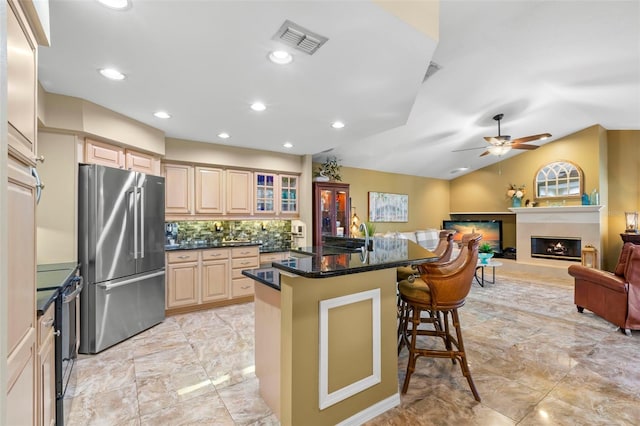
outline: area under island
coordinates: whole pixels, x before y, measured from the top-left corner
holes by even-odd
[[[370,251],[355,248],[349,243],[299,249],[291,252],[288,258],[257,269],[243,271],[244,275],[255,280],[255,363],[261,396],[284,425],[360,424],[400,404],[397,373],[397,352],[396,267],[433,261],[438,258],[432,252],[408,240],[375,238]]]

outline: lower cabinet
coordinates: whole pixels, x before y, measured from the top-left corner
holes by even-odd
[[[259,266],[259,252],[258,247],[253,246],[251,247],[237,247],[232,249],[232,297],[241,297],[254,294],[254,281],[246,276],[242,275],[242,270],[256,268]]]
[[[229,249],[215,249],[213,250],[203,250],[201,254],[202,255],[201,276],[201,302],[207,302],[228,299],[229,297]]]
[[[289,257],[289,253],[288,251],[287,252],[283,252],[261,253],[260,256],[260,263],[261,265],[268,264],[275,261],[283,260]]]
[[[38,396],[37,400],[38,412],[38,425],[43,426],[53,426],[56,422],[56,401],[55,378],[55,353],[54,330],[54,310],[55,304],[52,303],[43,316],[40,317],[38,323],[38,336],[39,340],[38,357],[39,372],[38,377]]]
[[[258,267],[259,251],[257,246],[198,250],[167,252],[166,306],[167,314],[181,313],[223,305],[250,301],[253,296],[253,281],[242,275],[241,270]]]

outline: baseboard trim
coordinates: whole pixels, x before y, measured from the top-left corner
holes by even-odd
[[[400,405],[400,393],[396,393],[387,398],[348,418],[337,424],[337,426],[343,426],[360,425],[393,408]]]

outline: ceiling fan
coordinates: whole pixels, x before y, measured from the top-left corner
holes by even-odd
[[[523,137],[511,140],[511,136],[507,135],[501,135],[500,122],[504,115],[502,114],[498,114],[493,117],[494,120],[498,122],[498,136],[484,137],[484,138],[490,145],[484,153],[480,154],[480,157],[490,154],[500,156],[505,154],[512,149],[518,149],[531,150],[536,149],[540,146],[534,145],[528,145],[527,142],[548,139],[552,134],[545,133]],[[474,148],[459,150],[457,151],[463,151],[473,149],[480,149],[485,147],[477,147],[479,148]]]

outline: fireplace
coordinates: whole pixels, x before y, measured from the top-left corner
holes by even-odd
[[[569,236],[573,238],[579,238],[581,245],[591,244],[598,252],[602,253],[602,240],[606,230],[602,224],[606,224],[607,214],[606,206],[598,205],[576,205],[574,206],[562,206],[510,208],[516,215],[516,238],[517,262],[557,268],[566,271],[567,263],[566,257],[546,257],[546,248],[545,246],[543,256],[532,256],[531,250],[532,248],[531,237],[551,238],[555,236]],[[573,257],[577,260],[581,257],[580,245]],[[602,256],[599,256],[597,268],[601,268]]]
[[[546,258],[571,261],[581,261],[581,238],[571,237],[539,236],[535,236],[531,235],[531,257],[538,258]]]

